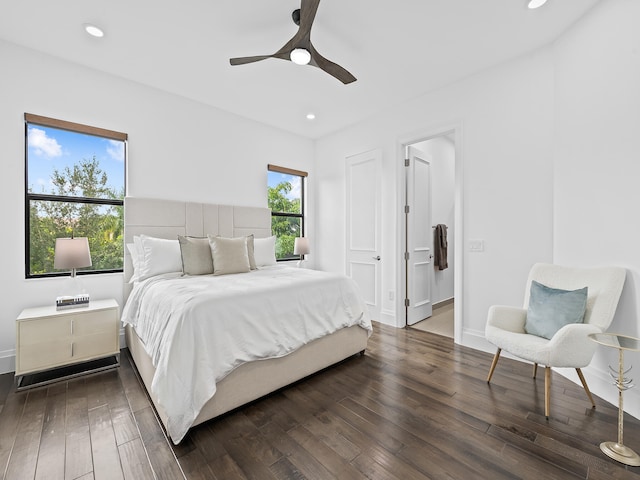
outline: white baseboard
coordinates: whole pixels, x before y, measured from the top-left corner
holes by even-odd
[[[397,320],[395,314],[395,312],[391,310],[382,310],[380,314],[380,317],[379,322],[384,324],[387,325],[400,328],[404,326],[397,325]]]
[[[10,349],[12,350],[7,350],[0,352],[0,374],[9,373],[15,372],[15,349]]]
[[[491,353],[495,353],[495,347],[491,344],[485,339],[484,331],[476,330],[475,329],[463,328],[460,345],[468,347],[478,350]]]

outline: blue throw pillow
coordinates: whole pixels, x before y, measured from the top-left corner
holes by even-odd
[[[562,327],[571,323],[582,323],[586,308],[588,288],[586,287],[573,291],[551,288],[533,280],[531,286],[529,304],[525,324],[526,333],[549,339]]]

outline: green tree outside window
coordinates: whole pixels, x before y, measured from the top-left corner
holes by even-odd
[[[272,212],[272,234],[276,236],[276,260],[298,259],[293,253],[295,238],[303,236],[304,220],[304,208],[303,204],[304,192],[304,176],[276,171],[269,171],[268,180],[268,206]]]

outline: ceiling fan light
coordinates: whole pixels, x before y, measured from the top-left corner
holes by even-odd
[[[539,7],[546,3],[547,0],[527,0],[527,7],[530,9],[534,9]]]
[[[309,51],[305,49],[301,48],[295,48],[290,53],[290,58],[293,63],[300,65],[307,65],[311,59],[311,55]]]

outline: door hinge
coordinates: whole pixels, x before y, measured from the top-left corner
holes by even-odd
[[[405,307],[409,307],[410,305],[410,300],[407,298],[405,298],[405,303],[404,301]]]
[[[406,261],[408,261],[410,257],[410,256],[409,252],[405,252],[404,255],[405,262]]]
[[[409,205],[405,205],[404,209],[404,213],[407,214],[410,212],[410,207]]]
[[[410,159],[408,158],[407,157],[404,161],[404,165],[405,167],[409,167],[410,165]]]

